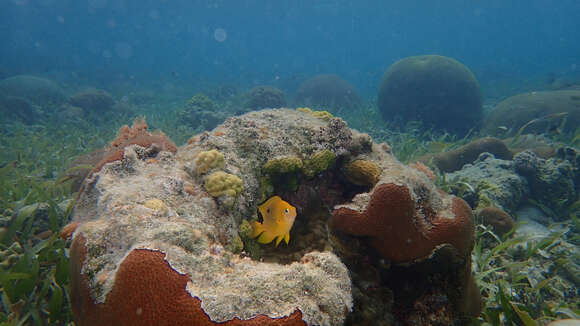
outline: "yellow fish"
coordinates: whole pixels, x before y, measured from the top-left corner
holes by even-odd
[[[295,208],[278,196],[274,196],[258,207],[259,211],[263,218],[263,223],[255,221],[251,223],[253,231],[251,237],[254,238],[259,236],[258,241],[259,243],[266,244],[272,242],[277,236],[276,245],[277,247],[283,238],[288,245],[290,238],[290,232],[297,214]]]

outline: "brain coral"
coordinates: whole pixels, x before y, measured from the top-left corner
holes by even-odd
[[[434,55],[412,56],[400,60],[391,65],[383,75],[378,95],[378,106],[385,120],[391,120],[397,116],[404,121],[422,121],[426,126],[463,135],[473,128],[477,128],[483,118],[482,105],[482,97],[478,83],[472,73],[466,66],[451,58]]]
[[[389,183],[384,183],[376,186],[372,192],[370,200],[363,211],[346,206],[335,209],[333,213],[332,224],[335,229],[352,235],[368,237],[371,245],[384,257],[395,262],[409,262],[427,257],[439,246],[443,244],[450,244],[456,249],[459,256],[464,257],[471,252],[474,238],[474,222],[471,210],[467,203],[461,199],[453,197],[447,207],[436,209],[423,199],[413,197],[408,186]]]

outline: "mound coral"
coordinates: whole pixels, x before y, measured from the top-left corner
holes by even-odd
[[[512,96],[497,104],[494,110],[485,119],[483,130],[486,134],[495,135],[499,134],[503,136],[507,134],[511,135],[531,133],[548,133],[558,130],[562,132],[574,132],[580,124],[580,90],[559,90],[557,91],[551,91],[531,92]]]
[[[182,110],[178,112],[179,120],[193,127],[197,128],[199,127],[205,130],[210,130],[214,128],[227,117],[226,113],[220,110],[216,110],[217,104],[205,95],[203,94],[197,94],[190,98],[187,102]]]
[[[214,150],[204,151],[199,153],[195,161],[197,169],[196,170],[199,175],[205,174],[210,170],[215,168],[222,169],[225,165],[225,159],[224,155],[217,150],[213,149]]]
[[[354,184],[364,186],[371,186],[375,185],[378,181],[382,172],[379,166],[375,162],[367,160],[358,159],[353,161],[346,165],[345,169],[345,173],[348,180]]]
[[[348,82],[337,75],[333,74],[321,74],[313,77],[303,82],[297,91],[295,99],[295,104],[313,107],[320,107],[331,110],[333,112],[337,112],[343,109],[352,109],[360,106],[361,100],[355,87]]]
[[[235,197],[241,193],[242,189],[242,180],[237,176],[221,171],[216,171],[208,176],[205,182],[205,189],[210,195],[214,197],[218,197],[224,195],[231,197]]]
[[[422,121],[426,126],[463,135],[480,124],[483,117],[482,104],[482,97],[478,83],[473,74],[466,66],[451,58],[435,55],[425,55],[405,58],[392,64],[383,75],[378,95],[378,106],[385,120],[391,120],[397,116],[404,121]]]
[[[385,183],[376,186],[373,191],[370,200],[362,212],[348,207],[340,207],[334,210],[332,218],[332,226],[337,230],[351,235],[368,237],[370,245],[374,248],[385,258],[398,263],[410,262],[428,257],[440,246],[446,244],[453,246],[460,257],[464,257],[470,253],[473,245],[474,235],[474,225],[473,216],[470,208],[464,200],[453,197],[449,212],[436,211],[425,202],[415,200],[412,196],[408,186],[389,183]]]
[[[306,160],[304,164],[304,172],[307,177],[312,177],[330,168],[335,164],[336,160],[336,154],[326,148],[325,150],[314,153],[309,160]]]
[[[284,93],[279,89],[274,87],[268,86],[256,86],[249,92],[247,101],[245,107],[253,109],[274,108],[284,107],[286,105],[286,101]]]
[[[87,111],[100,112],[105,112],[111,110],[115,102],[112,96],[107,92],[103,90],[93,88],[89,88],[79,92],[70,97],[68,101],[71,105],[82,108]]]
[[[27,99],[38,105],[43,106],[47,104],[61,104],[65,99],[64,93],[57,83],[51,80],[39,77],[27,75],[16,75],[0,81],[0,91],[6,95]]]

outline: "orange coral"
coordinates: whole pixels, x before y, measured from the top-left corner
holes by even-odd
[[[331,223],[336,230],[355,236],[369,236],[369,244],[377,250],[383,257],[395,262],[408,262],[427,257],[439,246],[443,244],[451,244],[457,251],[458,255],[464,257],[471,251],[474,238],[474,222],[471,209],[465,201],[456,197],[452,197],[452,208],[453,218],[440,216],[425,200],[413,201],[408,186],[387,183],[376,186],[366,207],[363,212],[345,207],[334,210]]]
[[[135,249],[128,255],[120,265],[116,273],[114,286],[108,294],[104,303],[96,305],[91,298],[87,277],[83,272],[82,267],[86,253],[85,238],[80,235],[75,237],[71,249],[71,269],[72,273],[71,296],[71,302],[76,324],[80,326],[133,325],[186,325],[207,326],[214,325],[237,326],[256,326],[260,325],[273,326],[282,326],[307,325],[302,319],[302,312],[297,309],[287,317],[273,318],[264,315],[260,315],[248,320],[235,319],[221,323],[212,321],[201,307],[201,302],[197,297],[192,297],[186,289],[186,283],[191,280],[188,275],[183,275],[172,269],[170,265],[165,261],[165,253],[147,249]]]

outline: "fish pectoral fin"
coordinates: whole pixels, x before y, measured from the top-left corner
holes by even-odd
[[[276,236],[267,231],[265,231],[259,236],[258,241],[259,243],[263,244],[267,244],[271,242],[272,242],[275,237]]]
[[[285,234],[284,239],[287,245],[289,244],[290,236],[289,232]]]
[[[255,238],[264,232],[264,229],[262,224],[256,221],[252,221],[251,224],[252,228],[252,232],[250,236],[251,238]]]
[[[275,246],[277,247],[281,241],[284,237],[282,235],[278,235]]]

